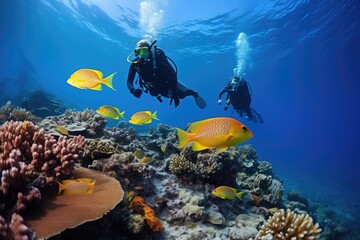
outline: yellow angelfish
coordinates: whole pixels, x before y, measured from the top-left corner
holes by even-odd
[[[190,133],[183,131],[182,129],[176,128],[178,133],[179,143],[178,148],[184,148],[188,143],[192,142],[192,151],[200,151],[206,149],[212,148],[216,147],[216,153],[220,153],[232,146],[237,145],[246,141],[253,137],[253,133],[243,124],[235,119],[231,118],[221,117],[216,118],[212,118],[192,123],[189,126]]]
[[[152,113],[149,111],[140,111],[142,112],[138,112],[134,114],[133,114],[129,121],[131,123],[137,125],[149,124],[153,121],[151,120],[154,119],[159,120],[157,116],[157,111],[156,111],[153,113]]]
[[[104,84],[110,88],[114,90],[115,90],[112,84],[113,77],[116,73],[116,72],[112,74],[105,78],[103,78],[103,75],[101,71],[90,69],[80,69],[73,73],[67,81],[67,83],[77,88],[81,89],[102,90],[102,84]]]
[[[106,117],[118,120],[120,118],[118,117],[124,118],[125,111],[121,112],[118,108],[112,106],[106,105],[104,105],[100,107],[95,111],[99,114],[105,117]]]
[[[59,195],[63,190],[63,194],[67,195],[84,194],[91,194],[93,191],[95,184],[95,180],[94,180],[87,178],[78,178],[80,179],[68,180],[63,180],[62,183],[58,182],[59,186],[59,190],[58,193]]]
[[[232,200],[236,197],[242,200],[242,196],[244,192],[238,192],[237,189],[226,186],[220,186],[218,187],[212,191],[212,194],[217,197],[224,199],[227,199]]]

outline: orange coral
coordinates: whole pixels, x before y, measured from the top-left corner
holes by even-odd
[[[153,209],[147,205],[145,203],[143,198],[139,196],[135,196],[130,203],[130,208],[134,207],[134,205],[139,205],[143,208],[144,212],[144,215],[147,222],[151,229],[155,232],[159,232],[164,231],[164,227],[160,220],[155,215],[155,213]]]

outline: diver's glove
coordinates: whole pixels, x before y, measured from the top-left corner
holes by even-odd
[[[136,89],[132,88],[130,91],[130,93],[132,93],[136,98],[140,98],[142,94],[142,90],[140,89]]]
[[[220,104],[222,103],[222,100],[220,98],[217,103]]]

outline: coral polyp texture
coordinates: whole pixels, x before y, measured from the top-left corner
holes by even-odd
[[[286,212],[282,209],[277,212],[268,220],[266,224],[262,226],[260,230],[255,239],[256,240],[291,240],[302,239],[302,240],[319,239],[321,230],[318,224],[314,224],[312,219],[309,215],[305,214],[298,215],[295,212],[288,209]]]

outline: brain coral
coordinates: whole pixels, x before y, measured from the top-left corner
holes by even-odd
[[[256,240],[271,240],[269,239],[278,240],[285,240],[302,239],[306,240],[315,239],[319,239],[321,230],[318,224],[313,224],[312,218],[308,215],[303,214],[299,215],[288,209],[286,212],[282,209],[281,209],[272,216],[265,225],[262,226],[260,230],[255,239]]]

